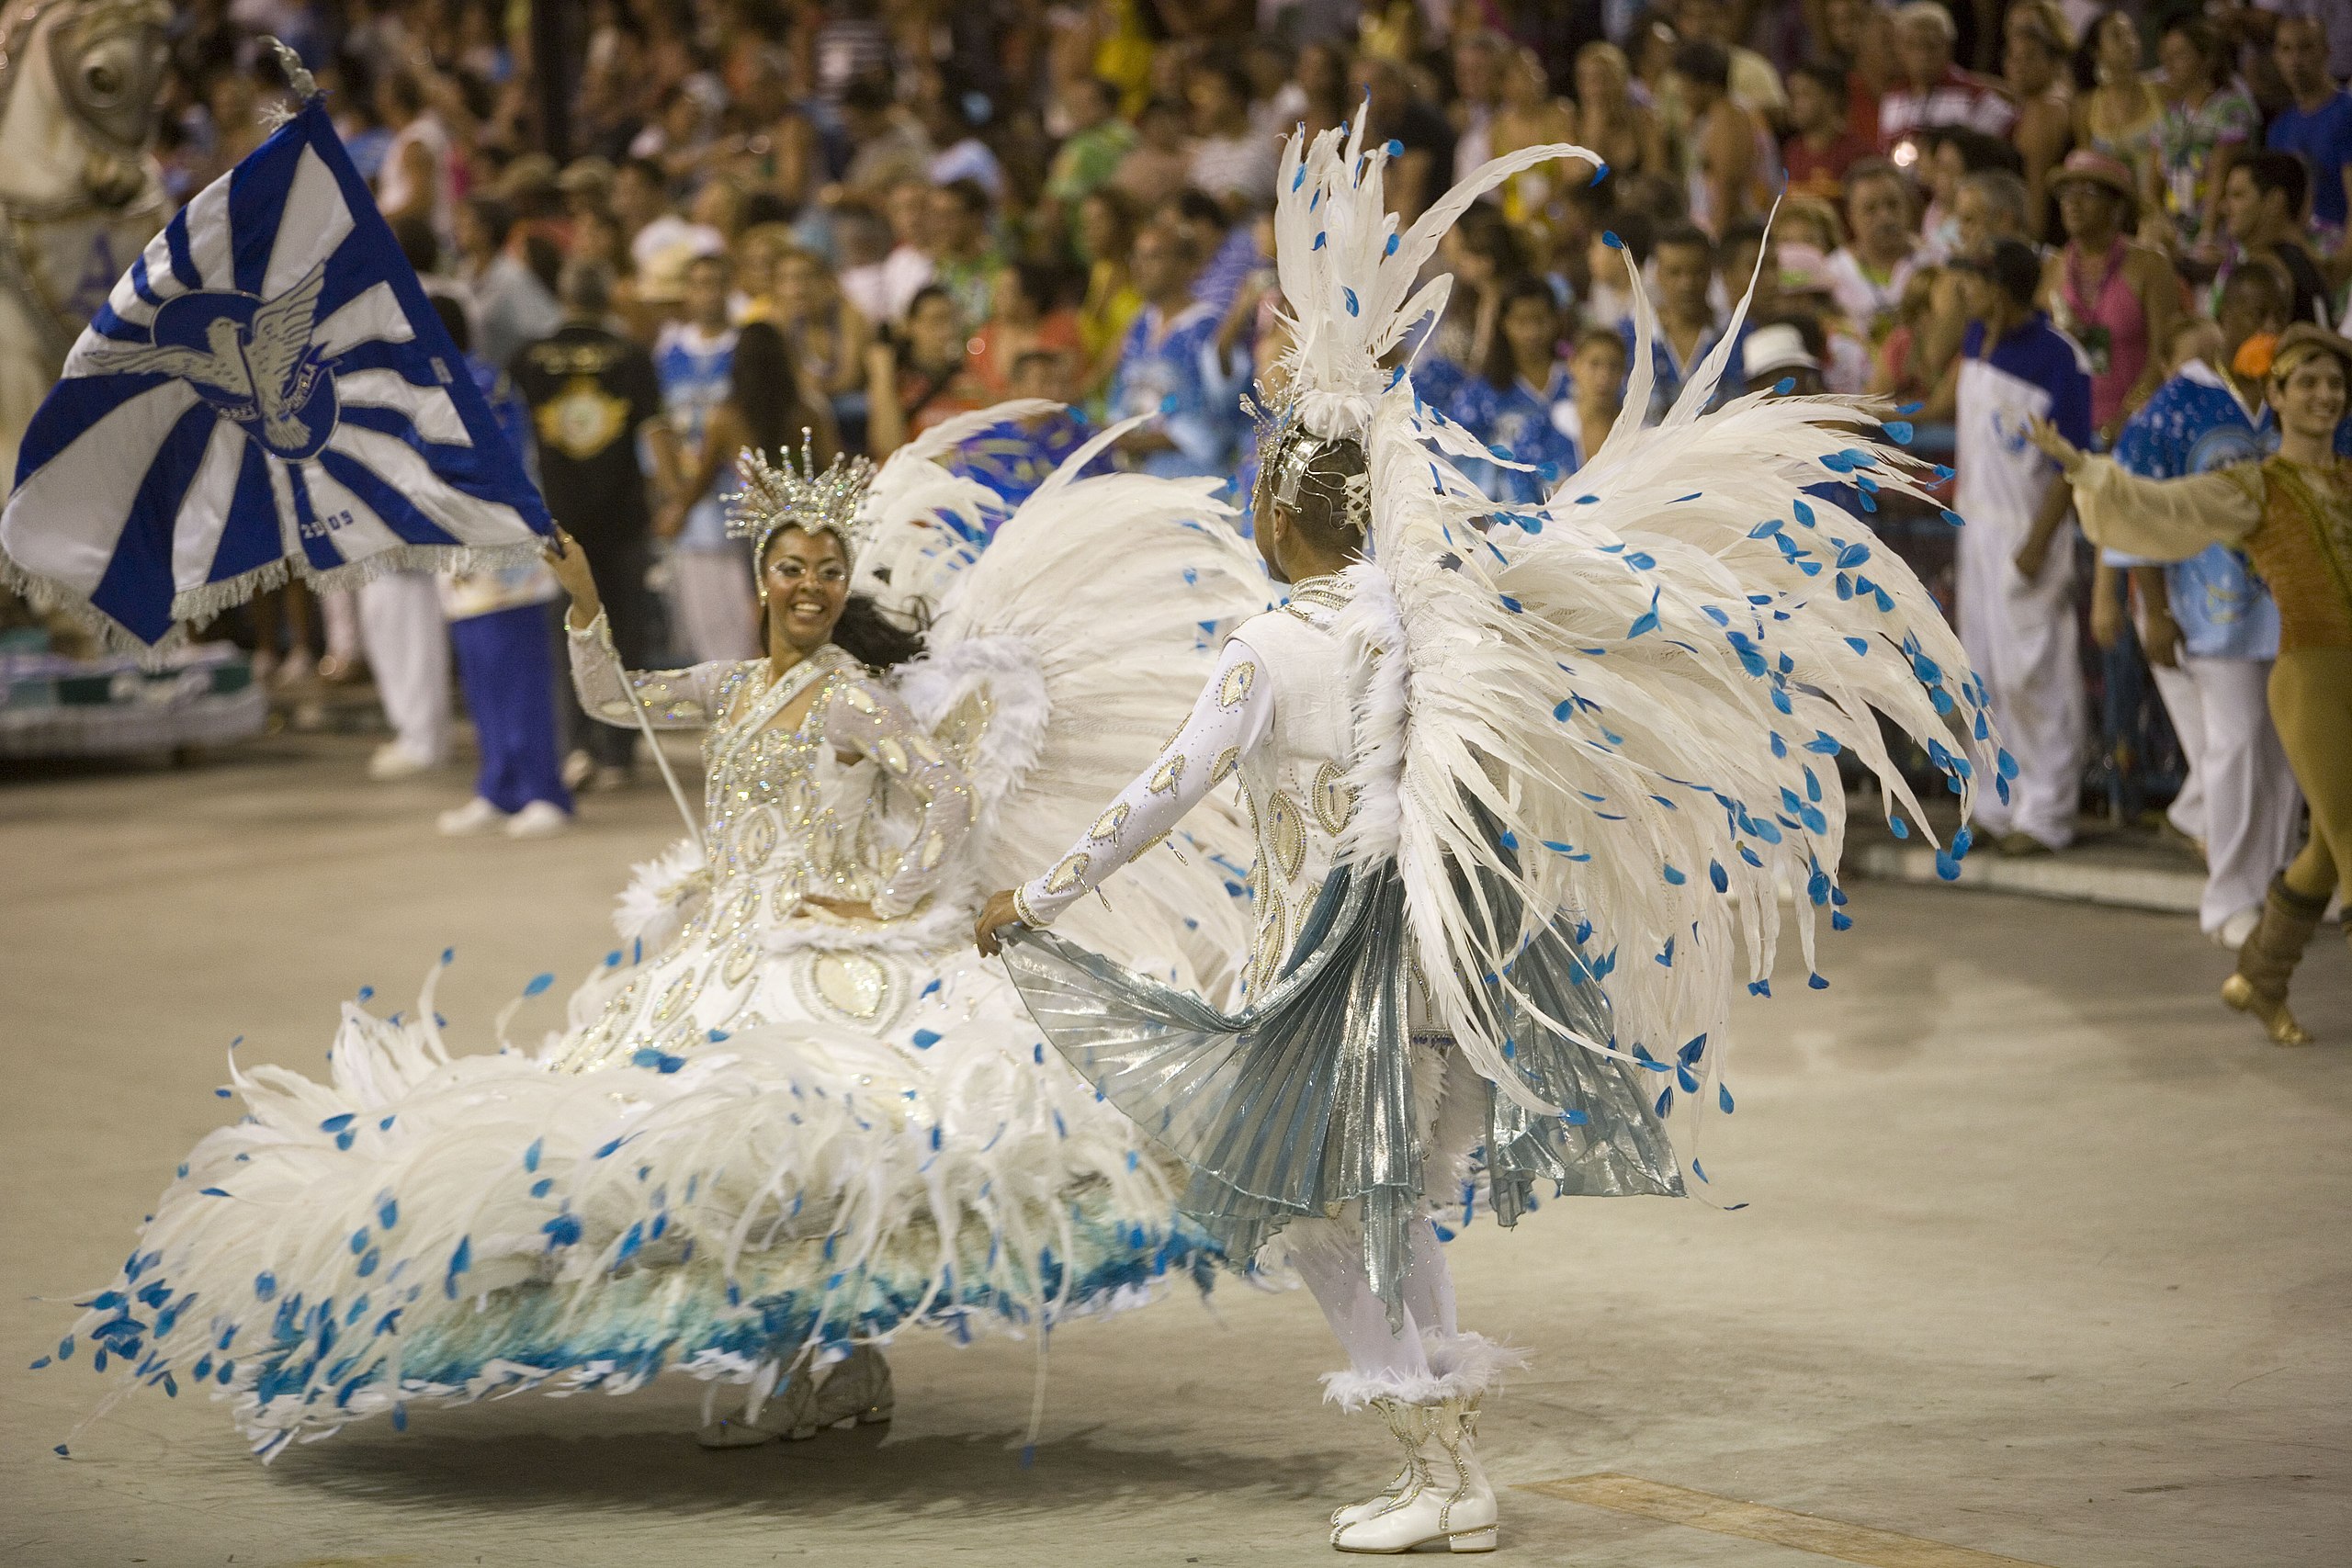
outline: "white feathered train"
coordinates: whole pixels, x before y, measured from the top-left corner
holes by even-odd
[[[937,465],[938,441],[885,464],[861,521],[893,529],[858,565],[890,564],[886,591],[940,594],[930,649],[897,683],[924,733],[904,738],[960,760],[976,798],[975,832],[922,910],[867,931],[813,918],[771,919],[744,869],[769,830],[713,818],[709,857],[689,841],[643,868],[620,913],[636,937],[571,998],[571,1027],[538,1050],[451,1055],[427,986],[415,1011],[384,1019],[347,1003],[324,1082],[279,1067],[230,1068],[247,1117],[203,1139],[164,1195],[117,1281],[95,1297],[55,1352],[174,1393],[186,1382],[227,1400],[259,1453],[420,1400],[454,1403],[526,1389],[630,1391],[668,1368],[767,1390],[787,1368],[910,1325],[1031,1333],[1067,1314],[1141,1302],[1170,1278],[1207,1279],[1215,1250],[1176,1213],[1164,1162],[1043,1044],[999,973],[969,953],[969,895],[1030,853],[1032,838],[1073,830],[1126,759],[1180,724],[1224,626],[1264,605],[1264,578],[1204,481],[1075,477],[1124,427],[1076,452],[979,549],[971,520],[989,499]],[[1084,917],[1091,938],[1131,962],[1219,993],[1247,937],[1227,878],[1247,840],[1229,811],[1194,822],[1188,844],[1156,852],[1148,874]],[[903,815],[885,788],[861,829],[889,844]],[[674,694],[720,691],[728,674],[642,677]],[[820,780],[842,810],[854,779]]]
[[[1629,260],[1636,334],[1623,413],[1598,452],[1541,507],[1498,508],[1450,459],[1498,460],[1464,430],[1419,400],[1398,355],[1447,299],[1451,277],[1416,284],[1441,235],[1479,193],[1520,168],[1557,158],[1600,159],[1571,144],[1532,148],[1488,164],[1401,234],[1380,193],[1388,148],[1365,148],[1362,125],[1286,149],[1280,188],[1320,194],[1278,206],[1277,262],[1286,299],[1341,303],[1299,314],[1272,380],[1307,431],[1362,440],[1371,476],[1368,548],[1341,630],[1374,673],[1361,699],[1351,857],[1397,863],[1420,952],[1435,1008],[1478,1069],[1532,1113],[1551,1112],[1507,1063],[1509,1011],[1544,1012],[1511,978],[1511,961],[1537,924],[1564,916],[1611,1001],[1617,1037],[1581,1043],[1660,1074],[1656,1113],[1669,1116],[1677,1095],[1731,1107],[1719,1045],[1737,987],[1768,995],[1787,887],[1809,971],[1819,909],[1848,926],[1837,881],[1846,804],[1836,759],[1849,750],[1880,780],[1896,833],[1933,831],[1881,734],[1882,717],[1918,742],[1966,807],[1988,780],[2005,797],[2015,764],[1999,749],[1959,641],[1907,565],[1879,544],[1863,514],[1885,493],[1928,502],[1937,473],[1892,443],[1910,434],[1875,399],[1747,394],[1711,412],[1747,301],[1660,422],[1646,426],[1657,318]],[[1515,897],[1522,922],[1498,922],[1468,867]]]

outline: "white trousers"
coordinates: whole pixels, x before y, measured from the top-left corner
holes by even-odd
[[[2262,907],[2269,882],[2293,857],[2301,843],[2301,795],[2269,716],[2267,690],[2269,660],[2182,657],[2178,670],[2155,670],[2159,690],[2190,764],[2197,795],[2185,812],[2178,803],[2168,815],[2176,827],[2205,842],[2209,875],[2199,908],[2200,928],[2211,934],[2242,910]]]
[[[2208,809],[2204,773],[2199,762],[2203,745],[2201,709],[2194,680],[2184,661],[2168,669],[2151,663],[2148,668],[2181,746],[2186,772],[2180,788],[2165,814],[2168,822],[2181,833],[2202,843],[2208,833]]]
[[[2062,528],[2039,579],[2028,581],[2011,562],[2027,529],[2022,520],[2011,527],[1996,516],[1972,515],[1957,539],[1959,630],[1964,649],[1989,694],[1992,719],[2018,768],[2007,803],[2000,800],[1993,780],[1983,780],[1975,808],[1976,821],[1994,835],[2020,830],[2052,848],[2064,848],[2073,838],[2086,751],[2086,696],[2079,661],[2075,601],[2075,574],[2073,535]]]
[[[403,748],[429,763],[437,764],[447,757],[451,724],[451,667],[449,647],[435,575],[424,571],[403,570],[389,573],[365,584],[359,591],[360,626],[365,650],[388,721]]]
[[[727,549],[673,549],[669,557],[671,604],[695,662],[749,660],[759,657],[761,649],[756,593],[748,549],[732,540]]]

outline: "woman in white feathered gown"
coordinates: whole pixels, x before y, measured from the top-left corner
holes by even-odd
[[[539,1052],[449,1056],[427,988],[415,1011],[386,1020],[347,1005],[323,1084],[277,1066],[232,1073],[251,1114],[198,1144],[121,1270],[60,1346],[136,1385],[193,1382],[227,1400],[260,1454],[418,1400],[456,1403],[534,1386],[627,1392],[668,1369],[752,1386],[743,1416],[706,1425],[704,1441],[734,1445],[888,1414],[893,1393],[876,1343],[905,1325],[1030,1333],[1066,1314],[1136,1303],[1174,1276],[1207,1280],[1216,1249],[1177,1213],[1165,1161],[1048,1050],[1001,973],[967,947],[973,893],[1072,831],[1131,752],[1180,722],[1222,626],[1263,605],[1264,584],[1204,481],[1073,478],[1120,430],[1081,449],[978,549],[989,493],[935,462],[973,420],[951,422],[869,476],[859,464],[810,474],[747,456],[740,517],[757,554],[771,657],[648,675],[619,665],[577,550],[556,558],[570,589],[574,675],[587,711],[610,722],[705,730],[704,829],[646,868],[622,903],[633,943],[572,997],[569,1029]],[[1188,836],[1196,853],[1156,853],[1146,885],[1093,914],[1095,940],[1170,979],[1223,992],[1247,935],[1216,868],[1248,840],[1228,816]],[[874,600],[938,603],[929,652],[876,610]]]

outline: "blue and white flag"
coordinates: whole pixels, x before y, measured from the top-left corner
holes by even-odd
[[[354,583],[390,567],[495,566],[531,550],[552,525],[545,508],[315,96],[249,156],[192,199],[148,246],[85,329],[22,440],[15,491],[0,518],[0,550],[17,582],[83,610],[116,641],[155,648],[181,623],[206,618],[297,571],[322,586]]]

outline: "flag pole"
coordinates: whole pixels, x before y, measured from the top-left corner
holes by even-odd
[[[701,828],[662,748],[639,690],[612,637],[608,615],[600,605],[597,619],[602,625],[597,629],[605,650],[620,674],[620,684],[628,695],[632,716],[650,751],[690,838],[707,855],[707,846]],[[575,544],[559,528],[548,542],[558,555],[564,555]],[[565,629],[570,633],[570,611],[568,606],[564,614]]]
[[[689,807],[681,786],[660,744],[656,732],[651,726],[643,701],[627,670],[616,655],[615,662],[621,668],[623,686],[630,693],[632,712],[690,837],[703,851],[707,861],[707,852],[699,823]]]

